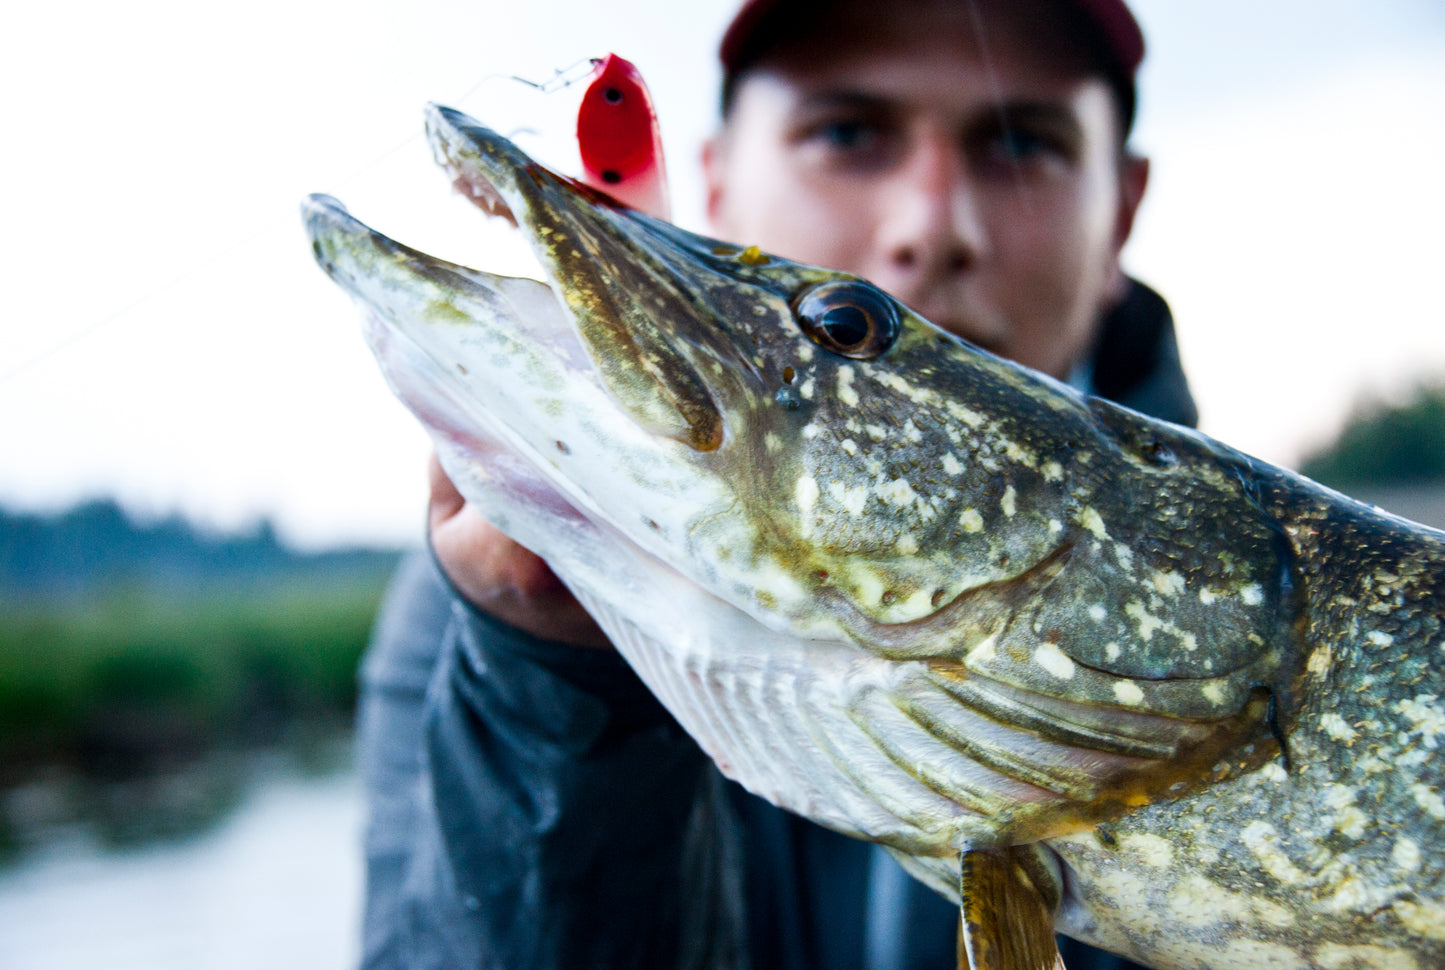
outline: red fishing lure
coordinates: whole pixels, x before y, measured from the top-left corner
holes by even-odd
[[[650,94],[634,64],[612,53],[598,63],[595,77],[584,94],[578,111],[577,136],[584,181],[628,205],[664,219],[671,217],[664,158],[657,118]]]

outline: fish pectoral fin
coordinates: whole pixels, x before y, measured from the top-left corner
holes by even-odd
[[[1056,944],[1052,911],[1045,899],[1045,890],[1037,885],[1028,865],[1029,846],[1015,846],[998,849],[972,849],[962,852],[960,864],[960,928],[958,946],[958,970],[1063,970],[1063,963]]]

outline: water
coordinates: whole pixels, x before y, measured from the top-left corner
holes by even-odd
[[[348,771],[315,778],[277,767],[257,777],[233,814],[205,833],[181,841],[117,851],[79,833],[52,843],[0,871],[0,970],[290,970],[339,970],[355,966],[359,952],[362,805],[359,781]]]

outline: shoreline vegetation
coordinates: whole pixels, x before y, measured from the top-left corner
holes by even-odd
[[[357,549],[302,554],[285,547],[266,524],[244,535],[211,536],[178,519],[138,524],[113,502],[94,502],[51,517],[0,512],[0,863],[45,839],[45,834],[78,825],[89,828],[103,844],[120,845],[194,832],[223,816],[241,795],[257,751],[309,770],[345,763],[355,699],[357,667],[379,601],[399,554],[397,550]]]

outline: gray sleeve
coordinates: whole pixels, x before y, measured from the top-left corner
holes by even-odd
[[[364,841],[366,871],[363,922],[363,967],[388,968],[405,966],[399,940],[403,885],[416,850],[424,810],[426,777],[422,743],[425,696],[438,664],[446,628],[450,622],[452,597],[428,554],[419,550],[406,554],[394,574],[373,627],[370,644],[361,665],[357,711],[357,759],[367,814]]]
[[[377,904],[378,886],[368,886],[367,967],[472,966],[519,968],[732,966],[739,964],[744,919],[737,893],[737,827],[715,769],[615,653],[544,642],[473,611],[443,588],[448,604],[433,672],[416,720],[417,770],[405,832],[392,834],[405,846],[405,862],[391,877],[397,892],[389,907]],[[388,844],[380,830],[374,790],[370,847]],[[372,914],[390,921],[373,935]]]

